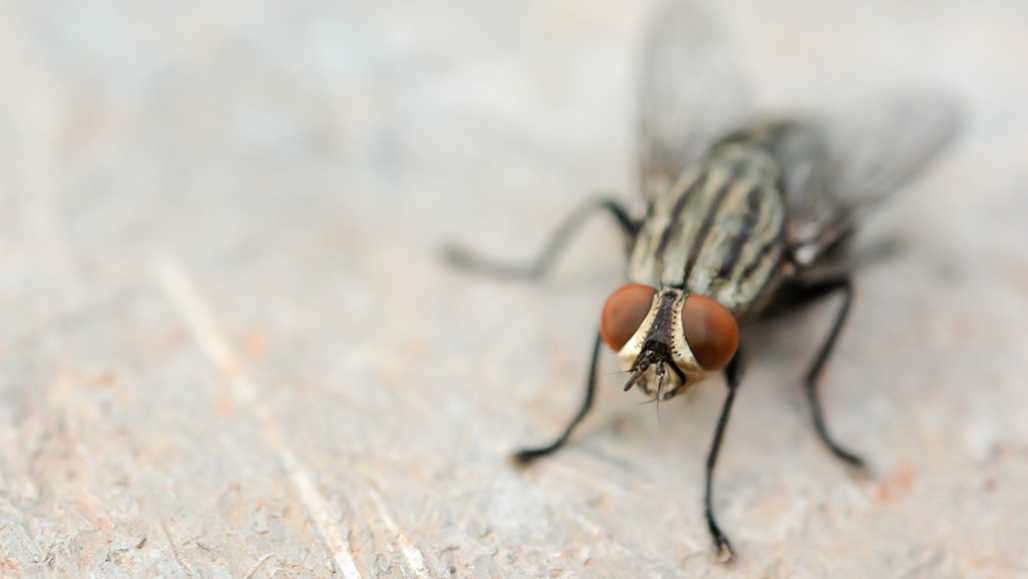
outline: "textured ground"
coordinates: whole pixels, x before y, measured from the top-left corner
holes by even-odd
[[[609,224],[592,225],[549,280],[534,287],[469,278],[443,265],[438,248],[457,239],[496,256],[527,257],[585,194],[611,190],[630,200],[633,191],[632,72],[651,2],[562,0],[497,5],[459,0],[330,3],[317,0],[160,3],[117,0],[35,2],[0,1],[0,575],[15,577],[646,577],[1028,578],[1028,360],[1028,6],[1021,2],[736,0],[719,4],[764,103],[814,105],[893,85],[929,82],[958,94],[966,104],[967,130],[945,160],[878,216],[865,241],[895,239],[899,250],[860,271],[854,314],[823,380],[828,415],[839,439],[871,458],[875,478],[856,481],[819,446],[809,425],[798,380],[829,321],[831,306],[749,331],[750,367],[728,434],[718,475],[717,508],[739,556],[727,569],[712,561],[702,518],[702,464],[724,388],[712,379],[689,398],[654,407],[622,392],[613,359],[605,359],[598,408],[566,451],[521,474],[508,465],[509,450],[551,437],[576,409],[599,307],[621,278],[620,246]]]

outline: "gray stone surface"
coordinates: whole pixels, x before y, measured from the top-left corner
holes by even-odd
[[[957,93],[967,105],[967,130],[947,158],[878,216],[865,240],[897,239],[900,250],[859,272],[856,308],[823,381],[828,416],[839,439],[871,458],[876,477],[856,481],[818,445],[809,424],[798,380],[830,318],[830,305],[746,332],[754,352],[723,452],[715,501],[739,556],[729,568],[713,563],[702,518],[702,463],[724,389],[719,378],[655,411],[635,394],[623,394],[613,357],[605,359],[598,408],[566,451],[521,474],[508,466],[508,451],[552,436],[575,410],[600,305],[622,276],[618,241],[609,225],[593,224],[548,280],[534,287],[469,278],[444,266],[437,251],[445,240],[461,240],[492,256],[528,257],[582,197],[599,190],[634,194],[632,72],[651,2],[561,0],[501,5],[457,0],[434,2],[72,2],[0,1],[0,575],[15,577],[728,577],[1028,577],[1028,101],[1028,6],[1022,2],[733,0],[719,5],[764,104],[813,106],[898,84],[931,83]]]

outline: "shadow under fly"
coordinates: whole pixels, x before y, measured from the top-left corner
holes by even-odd
[[[613,217],[627,241],[627,284],[612,293],[603,309],[589,367],[583,404],[560,435],[548,445],[518,451],[513,458],[522,466],[561,448],[592,406],[596,389],[598,362],[604,344],[616,353],[620,365],[629,375],[623,390],[638,388],[658,402],[678,395],[716,372],[723,371],[728,388],[706,460],[705,516],[719,561],[728,561],[733,553],[712,509],[712,480],[726,426],[741,381],[744,344],[739,345],[739,325],[789,312],[834,293],[842,298],[833,322],[803,380],[816,434],[837,458],[861,470],[865,461],[835,441],[825,423],[817,388],[818,378],[845,323],[854,295],[846,251],[862,217],[934,158],[956,131],[957,106],[937,96],[902,96],[834,118],[761,118],[750,111],[743,80],[710,19],[694,5],[674,4],[658,17],[647,46],[640,92],[640,187],[648,209],[638,218],[615,199],[589,199],[563,225],[533,263],[516,265],[493,262],[452,247],[446,255],[455,266],[479,274],[511,279],[536,279],[546,274],[558,255],[590,216],[603,212]]]

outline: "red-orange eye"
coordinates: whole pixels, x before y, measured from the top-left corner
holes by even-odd
[[[733,358],[738,345],[738,328],[735,319],[727,309],[714,299],[700,295],[691,295],[686,299],[682,309],[683,330],[690,349],[701,367],[709,371],[721,369]]]
[[[619,351],[628,342],[638,329],[646,317],[650,309],[655,291],[652,287],[640,284],[628,284],[615,291],[608,299],[603,309],[600,330],[602,339],[613,351]]]

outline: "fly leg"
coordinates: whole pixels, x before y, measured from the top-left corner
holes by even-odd
[[[808,286],[807,290],[814,298],[840,290],[843,294],[843,301],[829,334],[806,376],[804,384],[808,400],[811,406],[814,424],[821,439],[836,457],[859,469],[863,469],[866,465],[860,457],[838,445],[829,433],[825,424],[817,383],[818,378],[846,321],[851,306],[854,293],[852,282],[848,274],[833,280],[827,280],[817,285]]]
[[[728,389],[728,393],[722,408],[706,463],[705,510],[705,515],[710,533],[713,539],[718,559],[721,563],[726,563],[734,556],[729,542],[716,522],[713,510],[712,499],[712,484],[713,474],[732,406],[741,380],[741,354],[738,350],[725,369],[725,376]]]
[[[611,199],[590,199],[582,205],[564,222],[541,252],[532,263],[524,264],[497,262],[479,257],[460,248],[451,246],[445,249],[445,257],[450,263],[459,268],[473,273],[503,279],[521,279],[534,280],[543,277],[551,268],[556,258],[571,239],[597,210],[604,209],[612,215],[628,239],[634,239],[640,224],[629,216],[628,212],[618,201]]]
[[[865,469],[865,463],[860,457],[836,443],[826,427],[818,387],[818,379],[829,357],[848,316],[854,293],[852,282],[848,273],[814,281],[792,281],[778,293],[783,297],[769,308],[769,314],[773,315],[781,311],[809,303],[832,293],[839,292],[843,293],[843,300],[829,333],[807,374],[804,381],[804,389],[811,408],[814,425],[819,436],[828,449],[838,458],[858,469]]]
[[[574,429],[588,413],[593,403],[597,379],[598,363],[602,341],[598,333],[594,346],[586,390],[585,398],[578,412],[564,431],[555,441],[546,446],[518,451],[512,457],[515,463],[524,466],[539,458],[552,453],[562,447],[566,442]]]

